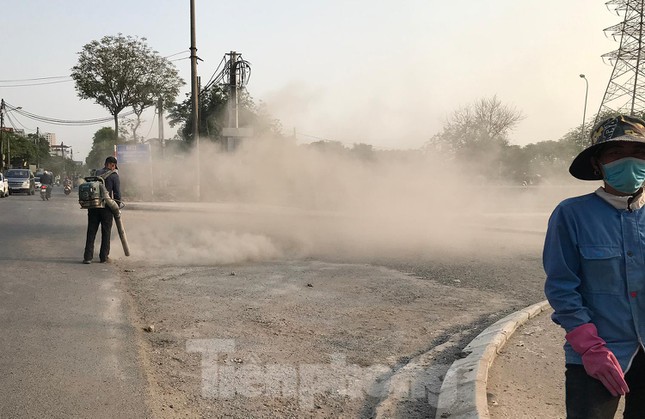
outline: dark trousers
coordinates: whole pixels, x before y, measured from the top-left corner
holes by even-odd
[[[621,396],[613,397],[600,381],[588,375],[582,365],[572,364],[567,364],[565,373],[566,401],[567,419],[613,419]],[[645,353],[641,347],[624,377],[631,391],[625,396],[625,410],[622,418],[631,419],[641,419],[645,417]]]
[[[104,261],[108,258],[110,251],[110,247],[111,231],[113,223],[113,215],[109,208],[96,208],[94,209],[88,209],[88,223],[85,248],[84,253],[84,260],[92,260],[94,253],[94,244],[99,226],[101,227],[101,244],[99,254],[100,261]]]

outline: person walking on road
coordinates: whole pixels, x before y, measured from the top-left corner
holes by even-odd
[[[99,254],[100,263],[109,263],[111,232],[114,217],[112,211],[106,207],[101,208],[88,208],[88,222],[83,262],[89,265],[92,261],[94,253],[94,244],[99,226],[101,227],[101,242]],[[108,171],[112,172],[105,177],[105,187],[111,198],[118,202],[121,202],[120,179],[118,174],[117,159],[112,156],[108,156],[105,161],[105,167],[96,171],[96,176],[105,175]]]
[[[645,178],[645,121],[631,116],[620,115],[602,121],[590,132],[591,144],[574,159],[569,170],[575,178],[583,180],[602,180],[604,185],[592,193],[564,200],[556,207],[549,220],[543,254],[543,263],[546,274],[545,293],[554,311],[552,319],[566,331],[564,348],[566,361],[565,392],[567,418],[614,418],[621,396],[625,396],[624,418],[645,418],[645,354],[642,347],[645,334],[645,215],[643,189]]]

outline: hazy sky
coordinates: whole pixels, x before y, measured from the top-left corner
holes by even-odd
[[[196,30],[198,54],[201,60],[197,69],[204,82],[210,78],[225,53],[235,50],[253,65],[248,89],[257,102],[264,100],[275,117],[281,120],[285,130],[348,143],[365,142],[380,148],[416,148],[440,130],[446,117],[456,108],[495,94],[501,101],[522,111],[526,117],[511,135],[511,143],[520,145],[558,138],[581,124],[584,105],[585,83],[578,75],[584,73],[589,81],[588,118],[597,112],[612,70],[599,56],[619,47],[618,42],[604,36],[603,29],[621,21],[621,17],[606,8],[604,0],[455,0],[450,2],[434,0],[244,0],[233,1],[196,0]],[[0,27],[3,41],[0,71],[0,96],[9,103],[37,115],[68,120],[110,117],[106,110],[88,100],[78,100],[72,81],[36,86],[9,87],[33,82],[11,82],[7,81],[69,75],[84,44],[107,35],[123,34],[148,38],[148,44],[163,56],[171,56],[186,83],[180,98],[190,89],[190,62],[187,58],[190,44],[190,0],[110,0],[23,0],[4,3]],[[12,114],[12,119],[23,124],[27,132],[55,132],[58,140],[73,147],[75,159],[84,159],[91,147],[93,134],[101,125],[82,127],[49,125]],[[152,113],[146,114],[139,134],[157,138],[157,126]],[[312,137],[298,136],[302,141],[312,141]],[[175,132],[166,129],[166,138]]]

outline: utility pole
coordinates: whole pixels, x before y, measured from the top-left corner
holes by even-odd
[[[232,51],[228,54],[229,56],[229,121],[228,126],[235,129],[239,128],[238,103],[237,70],[236,66],[237,64],[237,55],[236,51]],[[234,151],[236,144],[236,137],[227,137],[227,151]]]
[[[4,132],[4,115],[6,111],[6,108],[4,99],[1,99],[0,104],[0,132]],[[6,155],[7,153],[7,168],[11,168],[11,137],[7,136],[6,143],[7,141]]]
[[[165,143],[163,125],[163,99],[159,98],[157,103],[158,115],[158,135],[160,142],[161,150],[162,154],[162,158],[165,158]]]
[[[39,127],[37,127],[36,132],[36,136],[35,141],[37,162],[35,163],[37,163],[36,167],[39,168],[40,148],[40,140]]]
[[[5,104],[4,99],[1,99],[0,104],[0,146],[4,147],[4,118]],[[2,166],[3,172],[5,168],[4,159],[4,155],[5,147],[1,150],[3,151],[2,158]]]
[[[198,90],[197,69],[197,54],[195,24],[195,0],[190,0],[190,19],[191,41],[190,51],[191,65],[191,83],[192,105],[192,131],[196,157],[197,181],[197,200],[201,201],[200,158],[199,142],[198,105],[198,100],[199,94]]]

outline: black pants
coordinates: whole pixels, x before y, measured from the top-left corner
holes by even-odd
[[[99,254],[100,261],[104,261],[108,258],[110,251],[110,247],[111,231],[113,223],[113,215],[109,208],[97,208],[95,209],[88,209],[88,223],[84,256],[84,260],[92,260],[94,253],[94,244],[98,229],[100,224],[101,230],[101,244]]]
[[[582,365],[572,364],[567,364],[565,373],[566,401],[567,419],[613,419],[621,396],[613,397],[600,381],[588,375]],[[630,419],[641,419],[645,417],[645,353],[641,347],[624,377],[631,391],[625,396],[625,409],[623,418]]]

